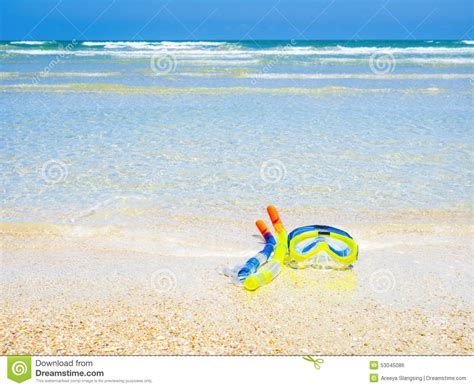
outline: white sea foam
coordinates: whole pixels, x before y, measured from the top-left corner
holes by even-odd
[[[255,65],[262,63],[258,60],[254,59],[228,59],[224,60],[214,59],[180,59],[180,64],[198,65],[203,66],[238,66]]]
[[[65,50],[51,50],[31,49],[20,49],[16,50],[0,50],[0,53],[5,53],[21,55],[74,55],[74,52]],[[91,54],[94,55],[94,53]]]
[[[400,58],[396,57],[396,63],[400,65],[403,64],[436,65],[474,65],[474,58],[470,57],[402,57]],[[318,60],[314,63],[323,64],[354,64],[354,65],[367,63],[369,61],[369,57],[350,58],[350,57],[325,57],[316,59]]]
[[[103,46],[109,42],[82,42],[82,45],[85,46]]]
[[[230,43],[224,42],[204,41],[198,41],[182,42],[168,41],[165,41],[161,42],[161,45],[166,46],[174,46],[178,47],[189,46],[221,46]]]
[[[52,71],[50,72],[42,72],[34,73],[32,74],[36,75],[40,77],[113,77],[118,76],[122,73],[118,72],[56,72]]]
[[[221,42],[204,42],[206,41],[198,42],[175,42],[169,41],[157,42],[141,41],[137,42],[123,41],[104,41],[102,42],[83,42],[81,46],[92,47],[103,47],[107,49],[121,49],[125,48],[134,49],[162,50],[177,49],[183,49],[200,47],[205,48],[216,47],[225,45],[227,43]]]
[[[426,64],[430,64],[437,65],[435,64],[444,65],[474,65],[474,57],[464,58],[405,58],[400,61],[400,63]]]
[[[291,47],[278,49],[264,50],[260,51],[266,54],[271,55],[285,54],[290,55],[319,55],[323,56],[336,55],[370,55],[374,53],[400,55],[435,54],[474,54],[474,49],[469,47],[450,48],[448,47],[409,47],[405,48],[385,47],[353,47],[337,46],[335,47],[320,48],[304,47]]]
[[[157,56],[162,55],[172,55],[180,59],[212,59],[212,58],[221,60],[224,59],[253,59],[254,57],[250,52],[226,50],[218,51],[194,50],[181,50],[171,51],[163,49],[159,50],[78,50],[74,51],[70,50],[62,50],[20,49],[15,50],[0,50],[0,52],[7,52],[11,54],[26,55],[66,55],[92,57],[99,56],[110,56],[122,58],[134,58],[138,59],[142,58],[147,59],[153,55]]]
[[[463,40],[462,43],[470,45],[474,45],[474,40]]]
[[[190,63],[216,65],[235,65],[256,63],[267,60],[290,61],[304,61],[316,59],[321,64],[328,63],[354,64],[363,63],[374,53],[394,55],[398,63],[437,65],[473,65],[474,47],[408,47],[404,48],[396,47],[350,47],[342,45],[321,47],[307,46],[282,46],[262,49],[245,47],[236,43],[202,41],[198,42],[175,42],[171,41],[159,42],[142,41],[138,42],[118,41],[111,41],[93,42],[84,42],[76,50],[27,48],[10,48],[0,51],[2,53],[21,55],[77,56],[84,57],[107,56],[128,59],[148,59],[152,56],[170,55],[182,63]]]
[[[265,79],[470,79],[474,77],[474,74],[441,74],[437,73],[423,74],[376,74],[370,73],[366,74],[362,73],[323,74],[319,73],[290,74],[286,73],[249,73],[245,74],[239,75],[240,78]],[[194,73],[183,73],[182,75],[187,75],[192,76]]]
[[[11,44],[18,45],[40,45],[48,43],[47,41],[13,41],[15,42],[11,42]]]
[[[176,42],[172,41],[154,42],[141,41],[139,42],[115,41],[105,41],[103,42],[83,42],[82,46],[100,47],[113,50],[122,49],[160,51],[170,51],[177,54],[184,52],[190,53],[197,50],[201,52],[208,51],[217,54],[222,54],[221,49],[225,47],[225,52],[232,52],[238,55],[243,54],[258,56],[259,55],[286,55],[297,56],[318,55],[322,56],[339,55],[369,55],[376,52],[380,53],[408,55],[424,54],[474,54],[474,48],[468,47],[407,47],[403,48],[397,47],[351,47],[339,45],[337,46],[315,47],[309,46],[283,46],[265,49],[245,48],[236,43],[203,41],[195,42]],[[474,41],[463,41],[464,43],[469,44]]]
[[[309,56],[328,57],[333,56],[352,57],[348,51],[328,50],[315,50],[311,49],[301,50],[219,50],[202,50],[197,49],[191,50],[176,49],[172,50],[159,47],[152,49],[142,47],[140,50],[137,46],[136,50],[52,50],[30,49],[0,50],[0,52],[7,52],[12,54],[35,55],[57,55],[61,54],[87,56],[108,55],[113,56],[137,58],[144,57],[149,57],[150,55],[171,54],[177,57],[192,56],[198,56],[203,58],[210,57],[254,58],[268,56],[287,56],[302,57]],[[420,54],[438,54],[442,55],[449,54],[454,55],[459,54],[463,55],[474,54],[474,49],[468,48],[459,48],[455,49],[448,49],[429,52],[408,51],[404,53],[413,55]],[[372,50],[360,48],[352,52],[352,55],[365,56],[373,54],[374,52],[392,54],[397,53],[396,49],[384,50]],[[400,50],[398,53],[402,54]]]
[[[153,48],[154,43],[150,42],[138,42],[112,41],[108,42],[107,40],[103,42],[83,42],[81,46],[99,47],[103,47],[107,49],[121,49],[125,48],[134,49],[144,49]]]

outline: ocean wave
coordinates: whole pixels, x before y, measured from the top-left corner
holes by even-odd
[[[102,50],[98,51],[92,50],[79,50],[27,49],[19,49],[15,50],[0,50],[0,55],[49,56],[62,57],[80,57],[87,58],[108,57],[120,60],[133,60],[148,61],[152,58],[171,56],[176,63],[183,65],[233,66],[250,65],[272,65],[281,64],[304,65],[366,65],[371,59],[371,55],[357,55],[353,56],[343,55],[312,55],[300,53],[288,53],[284,55],[271,51],[267,51],[258,53],[244,50],[222,50],[214,51],[198,50],[160,51],[138,50]],[[474,66],[474,56],[431,56],[393,56],[397,65],[444,66]]]
[[[257,52],[242,50],[222,50],[216,51],[194,50],[166,51],[132,50],[128,51],[122,50],[117,51],[107,50],[96,51],[92,50],[68,50],[32,49],[28,50],[20,49],[16,50],[0,50],[0,54],[34,56],[51,56],[104,57],[108,56],[112,58],[146,60],[154,56],[171,56],[182,63],[190,63],[203,64],[207,61],[211,64],[234,65],[256,63],[268,61],[289,62],[301,60],[310,62],[301,62],[301,64],[309,63],[332,64],[358,64],[365,63],[370,59],[370,55],[363,55],[353,56],[343,55],[339,56],[335,53],[326,52],[325,55],[315,55],[309,53],[295,52],[288,52],[285,56],[280,52],[271,51]],[[432,56],[424,57],[410,56],[394,56],[398,64],[454,65],[474,65],[474,56]],[[239,61],[233,63],[230,61]]]
[[[412,57],[408,58],[400,57],[393,58],[397,65],[416,65],[437,66],[460,65],[470,66],[474,65],[474,58],[468,57]],[[328,64],[351,65],[355,65],[366,64],[370,61],[370,57],[357,58],[343,57],[345,58],[337,57],[325,57],[323,58],[316,58],[311,64],[317,64],[328,65]],[[299,64],[308,64],[308,62],[299,62]]]
[[[121,75],[123,73],[117,72],[65,72],[45,71],[41,71],[43,72],[19,73],[23,76],[41,77],[68,77],[89,78],[112,77],[116,77]]]
[[[323,73],[301,74],[273,73],[243,73],[236,76],[239,78],[266,79],[469,79],[474,78],[474,74],[441,74],[437,73],[423,74],[375,74],[371,73],[365,74],[359,73],[321,74]],[[178,75],[187,75],[192,76],[194,73],[181,73]]]
[[[76,50],[54,49],[18,49],[16,50],[0,50],[0,52],[11,54],[42,56],[40,55],[51,56],[57,55],[64,56],[88,56],[92,57],[99,56],[108,56],[126,58],[150,58],[151,56],[164,55],[172,55],[178,58],[199,58],[197,59],[214,58],[218,59],[227,58],[242,59],[255,57],[250,52],[226,50],[216,51],[194,50],[183,50],[170,52],[169,50],[112,50],[103,50],[99,51],[91,50]]]
[[[0,79],[10,78],[14,78],[19,76],[21,74],[18,72],[0,72]]]
[[[370,55],[376,53],[382,54],[403,55],[417,55],[421,54],[425,55],[434,54],[474,54],[474,48],[466,47],[458,47],[454,48],[446,47],[408,47],[404,48],[386,47],[358,47],[336,46],[336,48],[332,47],[321,48],[305,47],[285,47],[278,49],[262,50],[259,52],[268,55],[320,55],[324,56],[335,55]]]
[[[142,49],[151,50],[177,50],[201,48],[205,49],[209,49],[213,47],[232,45],[224,42],[210,42],[204,41],[194,42],[178,42],[168,41],[158,42],[140,41],[136,42],[124,41],[105,41],[101,42],[83,42],[81,46],[90,47],[102,47],[106,49],[137,49],[144,50]]]
[[[371,59],[373,55],[393,55],[396,65],[443,66],[474,66],[474,46],[451,47],[446,43],[441,42],[428,46],[396,47],[387,43],[385,47],[379,47],[366,45],[357,47],[350,47],[342,44],[317,47],[311,44],[294,46],[280,44],[267,46],[263,48],[256,47],[249,47],[250,43],[202,41],[185,42],[163,41],[156,42],[146,41],[133,42],[125,41],[86,41],[70,49],[52,44],[42,46],[36,46],[29,42],[30,47],[2,45],[0,49],[0,55],[37,56],[96,58],[103,58],[121,60],[149,61],[151,58],[170,57],[179,65],[212,66],[226,67],[260,65],[264,66],[283,65],[367,65]],[[459,46],[461,42],[455,42],[454,46]]]
[[[149,42],[139,42],[113,41],[108,42],[83,42],[81,46],[92,47],[103,47],[107,49],[120,49],[124,48],[137,49],[153,49],[155,43]]]
[[[213,95],[236,94],[278,94],[301,95],[333,94],[342,93],[390,93],[394,92],[408,94],[418,93],[425,94],[438,94],[444,92],[445,89],[435,87],[421,88],[357,88],[337,86],[331,86],[316,88],[290,87],[276,88],[250,87],[185,87],[179,88],[165,87],[135,86],[120,84],[101,84],[79,83],[73,83],[71,84],[32,84],[0,85],[0,91],[23,92],[94,93],[140,94],[170,95],[171,94]]]
[[[173,41],[162,41],[160,45],[169,46],[183,47],[190,46],[220,46],[230,44],[227,42],[205,41],[189,41],[185,42],[185,41],[181,42]]]
[[[310,45],[300,46],[282,45],[270,48],[249,47],[231,42],[174,42],[170,41],[160,42],[151,42],[141,41],[137,42],[117,41],[105,41],[103,42],[83,42],[72,50],[48,47],[43,49],[35,47],[28,48],[9,48],[3,51],[20,54],[47,55],[67,52],[72,55],[100,55],[135,56],[155,54],[170,54],[178,56],[195,55],[221,55],[250,56],[254,57],[263,56],[365,56],[376,53],[405,56],[428,55],[474,55],[474,47],[465,46],[461,47],[433,46],[401,47],[387,47],[366,46],[354,47],[341,45],[316,47]],[[27,43],[33,46],[33,41]],[[473,41],[462,41],[467,43]]]
[[[97,51],[79,50],[75,51],[61,50],[0,50],[0,59],[2,54],[7,55],[42,56],[62,57],[76,57],[87,58],[108,57],[118,60],[126,60],[149,61],[153,56],[157,58],[171,56],[179,65],[216,66],[234,66],[269,65],[286,64],[306,66],[329,65],[367,65],[370,61],[371,55],[361,56],[315,56],[287,55],[287,56],[255,54],[248,51],[225,51],[207,52],[203,50],[177,51],[171,54],[167,52],[152,52],[145,50],[123,51],[113,51],[107,50]],[[474,57],[470,56],[412,56],[406,57],[394,56],[394,61],[397,66],[414,65],[434,67],[445,66],[474,66]]]
[[[14,41],[9,43],[16,45],[41,45],[49,43],[46,41]]]
[[[474,45],[474,40],[463,40],[462,43],[469,45]]]
[[[407,64],[411,63],[416,64],[432,64],[437,65],[435,64],[444,65],[474,65],[474,57],[464,58],[404,58],[400,60],[400,64],[407,63]]]
[[[257,65],[261,64],[261,61],[254,59],[227,59],[223,60],[217,59],[180,59],[179,64],[182,65],[187,65],[210,66],[224,66],[228,67],[237,66],[242,66]]]

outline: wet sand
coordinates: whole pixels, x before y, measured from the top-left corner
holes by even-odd
[[[0,342],[0,354],[201,354],[250,354],[273,355],[320,354],[469,354],[473,353],[472,294],[472,236],[469,214],[452,214],[448,219],[445,213],[415,212],[394,215],[392,219],[372,216],[369,223],[358,222],[356,217],[346,227],[360,244],[360,257],[353,271],[322,272],[311,269],[296,271],[288,268],[270,285],[252,293],[232,285],[219,272],[223,266],[236,263],[258,249],[251,223],[227,226],[226,230],[239,233],[222,233],[220,241],[214,241],[203,232],[189,237],[188,245],[180,247],[178,234],[162,225],[150,234],[116,225],[101,226],[1,223],[2,248]],[[295,210],[283,211],[290,226],[305,217]],[[220,223],[208,219],[200,229],[210,231]],[[183,220],[183,228],[193,228]]]

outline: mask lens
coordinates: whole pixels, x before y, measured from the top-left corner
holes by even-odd
[[[299,243],[295,248],[296,252],[300,254],[305,255],[312,251],[316,249],[318,245],[322,242],[324,242],[328,245],[332,252],[341,257],[345,257],[350,255],[351,250],[347,244],[337,239],[323,236],[318,236],[320,237],[310,238]]]

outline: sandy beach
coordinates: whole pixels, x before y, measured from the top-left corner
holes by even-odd
[[[311,354],[434,354],[438,355],[471,354],[473,350],[472,299],[472,234],[468,233],[470,220],[468,213],[417,212],[394,213],[390,218],[381,213],[371,213],[371,224],[354,222],[347,226],[360,244],[360,259],[352,271],[326,272],[309,269],[296,271],[288,268],[270,285],[252,293],[231,284],[219,271],[224,266],[239,262],[258,247],[252,223],[229,222],[219,241],[203,232],[193,240],[197,248],[187,255],[173,248],[186,229],[191,233],[194,226],[183,217],[179,233],[170,228],[147,225],[133,231],[116,226],[55,225],[44,223],[2,223],[1,230],[3,255],[1,284],[2,302],[0,333],[2,354],[162,354],[237,355],[241,354],[290,355]],[[289,226],[298,220],[317,216],[292,209],[281,209]],[[218,230],[224,220],[208,220],[200,230]],[[204,250],[198,248],[202,240],[210,241]]]
[[[473,216],[472,207],[473,123],[472,106],[474,45],[468,40],[234,41],[22,41],[0,41],[0,121],[2,125],[0,147],[0,354],[89,354],[348,355],[378,354],[459,355],[473,354]],[[278,208],[287,231],[306,225],[322,224],[344,229],[359,243],[359,260],[351,271],[333,272],[285,269],[271,284],[252,293],[232,284],[222,273],[223,268],[244,262],[263,247],[254,222],[261,217],[269,224],[265,209],[271,203]]]

